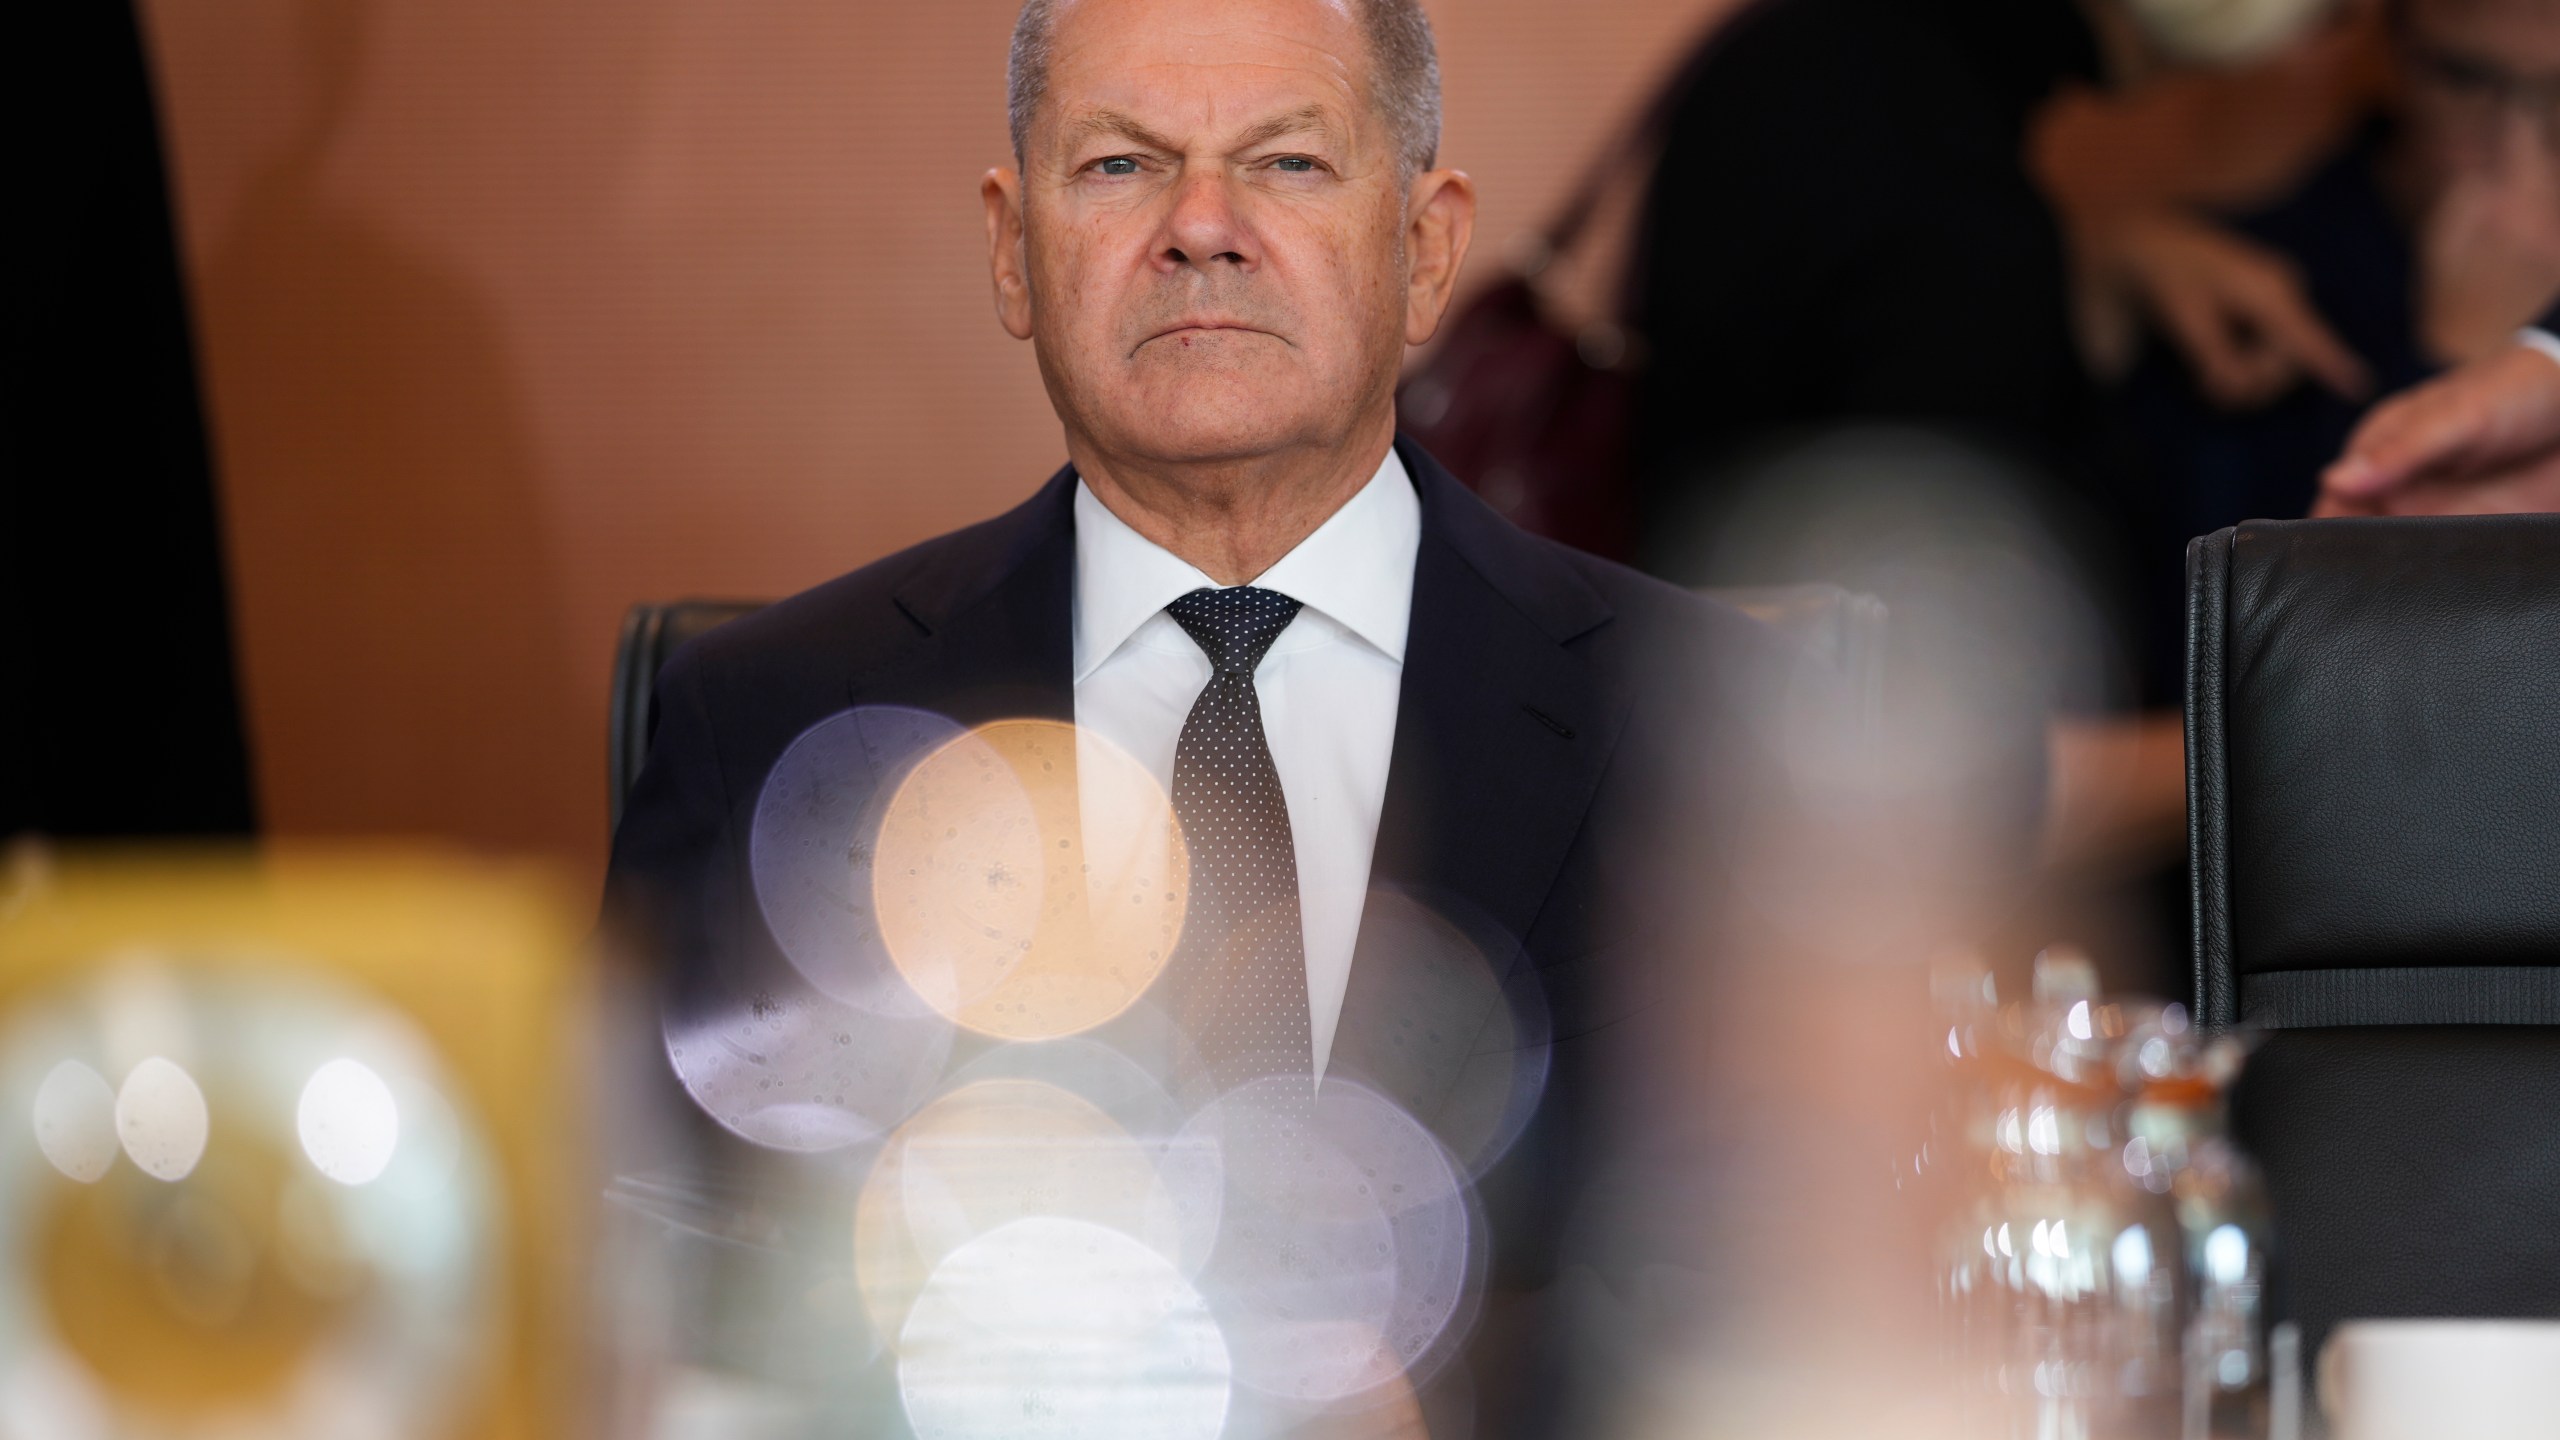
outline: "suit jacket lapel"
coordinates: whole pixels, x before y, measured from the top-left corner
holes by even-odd
[[[1372,871],[1372,889],[1397,892],[1434,910],[1485,949],[1496,974],[1509,981],[1607,766],[1628,712],[1628,698],[1603,687],[1570,642],[1609,622],[1610,608],[1564,558],[1495,515],[1416,446],[1398,442],[1423,503],[1423,531],[1388,783]],[[1457,1075],[1452,1063],[1415,1055],[1399,1033],[1417,999],[1405,904],[1373,898],[1366,910],[1335,1051],[1346,1072],[1363,1074],[1427,1120]]]
[[[1075,554],[1072,504],[1076,477],[1071,467],[1062,469],[1029,501],[978,528],[977,544],[948,547],[895,586],[893,604],[917,638],[902,662],[848,678],[853,701],[915,705],[935,710],[966,726],[1013,717],[1073,722],[1072,615]]]

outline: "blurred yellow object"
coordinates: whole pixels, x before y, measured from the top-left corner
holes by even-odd
[[[584,916],[547,871],[413,848],[341,847],[247,852],[165,850],[48,854],[21,848],[0,882],[0,1239],[0,1391],[0,1433],[305,1435],[551,1437],[579,1434],[584,1371],[582,1245],[590,1185],[582,1093],[589,1005]]]

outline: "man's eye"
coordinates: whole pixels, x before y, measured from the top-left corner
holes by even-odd
[[[1139,167],[1137,161],[1131,157],[1121,156],[1106,158],[1096,163],[1096,169],[1102,174],[1120,176],[1136,174]]]
[[[1283,156],[1274,161],[1275,168],[1292,173],[1301,173],[1311,171],[1316,167],[1310,158],[1302,156]]]

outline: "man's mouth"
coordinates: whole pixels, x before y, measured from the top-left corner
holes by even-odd
[[[1245,333],[1266,335],[1279,338],[1271,332],[1260,327],[1226,319],[1205,318],[1201,319],[1188,319],[1162,329],[1148,336],[1142,345],[1159,340],[1171,339],[1187,346],[1196,338],[1223,333]]]

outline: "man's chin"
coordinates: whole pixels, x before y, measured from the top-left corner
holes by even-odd
[[[1311,438],[1305,429],[1267,426],[1161,423],[1128,432],[1127,452],[1164,464],[1218,464],[1248,461],[1304,446]]]
[[[1169,463],[1211,463],[1247,459],[1322,442],[1327,434],[1341,427],[1346,416],[1271,394],[1272,386],[1241,377],[1203,377],[1203,382],[1148,396],[1116,416],[1107,430],[1117,433],[1125,450]]]

